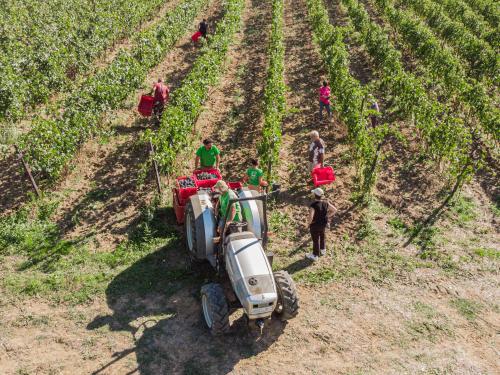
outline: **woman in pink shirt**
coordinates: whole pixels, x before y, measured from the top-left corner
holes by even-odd
[[[323,86],[319,88],[319,106],[320,120],[322,120],[323,116],[322,117],[323,108],[326,108],[329,118],[331,118],[330,97],[330,87],[329,87],[327,82],[323,80]]]

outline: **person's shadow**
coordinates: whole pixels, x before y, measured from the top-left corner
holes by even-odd
[[[176,240],[163,248],[147,256],[120,273],[109,285],[106,291],[107,303],[114,314],[106,316],[97,316],[87,327],[90,331],[107,325],[111,331],[128,331],[133,335],[135,346],[121,352],[114,353],[112,360],[96,369],[93,374],[106,374],[128,355],[135,352],[138,364],[136,368],[128,373],[149,374],[228,374],[242,358],[247,358],[267,349],[283,331],[286,324],[275,318],[267,320],[262,335],[255,329],[249,328],[240,310],[234,313],[230,332],[223,336],[213,338],[204,324],[199,293],[201,285],[208,281],[204,279],[212,272],[203,273],[190,271],[183,253],[183,246]]]

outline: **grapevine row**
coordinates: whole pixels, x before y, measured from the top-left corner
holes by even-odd
[[[181,85],[174,93],[162,117],[159,132],[153,136],[149,131],[143,137],[150,138],[156,148],[155,159],[163,173],[170,174],[174,172],[174,161],[190,142],[194,124],[203,109],[203,104],[207,98],[209,88],[217,83],[224,68],[224,63],[228,49],[241,23],[241,16],[244,6],[244,0],[225,0],[225,16],[219,23],[215,33],[210,39],[209,43],[204,52],[196,61],[192,69],[183,81]]]
[[[444,14],[443,9],[440,5],[430,0],[405,0],[404,4],[409,6],[419,15],[424,18],[429,26],[444,40],[455,49],[456,53],[468,62],[475,76],[482,79],[488,77],[497,77],[500,72],[499,65],[496,52],[484,41],[476,37],[461,24],[452,20]]]
[[[413,18],[409,12],[396,9],[390,0],[374,0],[393,28],[397,31],[398,37],[411,47],[412,52],[426,65],[434,80],[441,83],[446,90],[445,94],[449,97],[456,95],[470,107],[471,111],[481,122],[485,131],[496,140],[500,139],[500,129],[498,125],[500,121],[500,112],[482,84],[472,79],[468,79],[459,61],[449,49],[443,46],[440,42],[422,22]]]
[[[162,4],[163,0],[150,0],[137,2],[130,0],[107,0],[98,2],[86,0],[63,2],[56,0],[45,2],[29,0],[20,3],[15,1],[3,10],[5,19],[2,29],[0,61],[0,121],[16,121],[23,117],[27,108],[46,101],[53,92],[68,89],[77,73],[86,71],[91,67],[90,63],[115,41],[131,32],[140,22],[152,14]]]
[[[286,101],[285,99],[286,87],[284,80],[284,64],[285,52],[283,26],[283,15],[284,9],[283,0],[273,0],[272,5],[272,25],[268,50],[269,64],[264,95],[264,122],[262,140],[259,146],[259,154],[264,166],[267,168],[268,179],[272,179],[272,173],[273,167],[278,163],[282,134],[282,124],[286,109]]]
[[[446,11],[449,17],[455,21],[460,22],[479,38],[483,39],[487,42],[497,51],[500,47],[500,34],[497,28],[492,28],[484,19],[481,15],[476,13],[462,0],[435,0],[441,4]]]
[[[203,0],[186,0],[165,16],[158,25],[141,32],[133,49],[129,52],[121,51],[109,66],[87,80],[82,90],[70,96],[64,103],[65,112],[57,118],[49,120],[38,118],[34,122],[32,130],[21,137],[20,144],[28,161],[35,172],[40,172],[43,176],[54,180],[60,176],[66,164],[73,159],[81,144],[95,134],[102,116],[107,111],[117,108],[127,97],[131,91],[140,87],[147,75],[148,70],[154,67],[175,44],[190,25],[198,13],[207,2]]]
[[[357,171],[361,181],[362,190],[366,191],[372,186],[375,180],[375,169],[372,163],[377,160],[377,156],[379,149],[381,131],[384,127],[379,127],[376,131],[368,129],[367,119],[364,112],[365,102],[367,95],[366,89],[350,74],[349,63],[349,52],[343,41],[350,29],[342,27],[335,27],[330,24],[328,13],[322,0],[307,0],[308,14],[313,33],[325,66],[327,70],[333,94],[336,99],[336,105],[340,118],[347,126],[349,139],[353,145],[352,148],[357,166]]]
[[[492,27],[497,28],[500,24],[500,6],[497,0],[467,0],[470,7],[480,14],[490,23]]]
[[[470,133],[459,118],[448,108],[429,96],[421,79],[412,74],[405,71],[401,59],[401,54],[390,42],[383,28],[371,21],[369,16],[364,7],[355,0],[341,0],[347,8],[348,14],[355,28],[360,34],[361,39],[382,77],[381,85],[391,98],[392,104],[404,118],[412,118],[424,139],[427,147],[427,152],[432,157],[440,161],[445,158],[451,163],[450,171],[453,176],[460,173],[469,153],[470,139]]]

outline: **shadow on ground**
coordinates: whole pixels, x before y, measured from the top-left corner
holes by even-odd
[[[113,314],[106,316],[98,316],[86,327],[91,330],[106,326],[112,331],[120,331],[129,332],[134,338],[134,346],[125,350],[114,353],[108,362],[100,364],[93,374],[104,374],[115,368],[120,368],[120,373],[125,373],[123,360],[131,353],[135,353],[137,360],[137,367],[128,373],[151,374],[228,374],[241,359],[251,357],[271,346],[283,331],[285,324],[276,319],[267,322],[262,336],[254,330],[248,328],[245,320],[238,311],[232,316],[238,316],[232,323],[230,333],[221,337],[212,337],[206,328],[202,315],[199,293],[200,288],[210,274],[194,274],[187,266],[186,260],[179,255],[182,245],[176,240],[165,247],[140,260],[122,272],[111,282],[106,291],[107,303]]]

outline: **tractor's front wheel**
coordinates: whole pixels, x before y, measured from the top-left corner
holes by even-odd
[[[284,321],[294,318],[298,313],[299,305],[299,301],[295,285],[293,280],[289,274],[285,271],[276,271],[274,275],[278,296],[277,307],[276,305],[275,313]]]
[[[205,284],[201,289],[202,307],[205,321],[212,335],[221,335],[229,330],[229,309],[222,285],[215,283]]]

